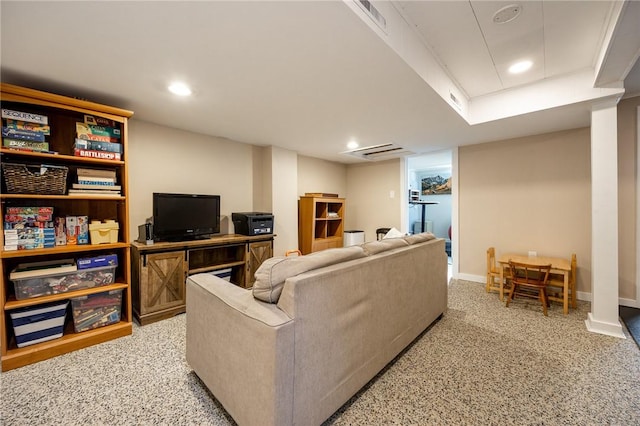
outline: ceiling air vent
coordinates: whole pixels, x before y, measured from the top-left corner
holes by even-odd
[[[370,1],[366,0],[353,0],[358,4],[365,10],[378,26],[384,30],[386,30],[386,20],[380,13],[371,3]]]
[[[351,155],[365,160],[372,161],[387,160],[385,159],[398,158],[407,155],[414,154],[414,152],[392,143],[384,144],[360,148],[348,151],[342,152],[342,154]]]
[[[450,97],[450,99],[456,107],[460,110],[462,109],[459,99],[450,91],[449,93]]]

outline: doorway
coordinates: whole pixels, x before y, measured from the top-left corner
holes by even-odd
[[[452,273],[453,256],[451,240],[452,218],[452,172],[453,154],[451,150],[446,150],[411,157],[407,157],[407,189],[409,204],[407,211],[408,233],[419,233],[423,229],[428,232],[432,232],[436,237],[445,239],[449,266],[449,279]]]

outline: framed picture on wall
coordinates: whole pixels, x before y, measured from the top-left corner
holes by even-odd
[[[442,172],[438,173],[423,175],[421,179],[421,195],[428,195],[451,194],[451,173]]]

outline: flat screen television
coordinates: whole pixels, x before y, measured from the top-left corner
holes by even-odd
[[[179,241],[205,238],[220,232],[220,195],[162,193],[153,193],[153,229],[154,239],[161,241]]]

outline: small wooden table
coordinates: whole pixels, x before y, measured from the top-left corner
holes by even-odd
[[[526,255],[510,253],[507,253],[500,256],[497,260],[500,264],[500,300],[504,300],[504,271],[510,260],[517,262],[526,263],[534,265],[546,265],[551,264],[551,273],[559,274],[563,276],[563,311],[565,315],[568,314],[569,300],[569,282],[571,270],[571,264],[570,260],[562,258],[535,256],[537,257],[530,257]]]

